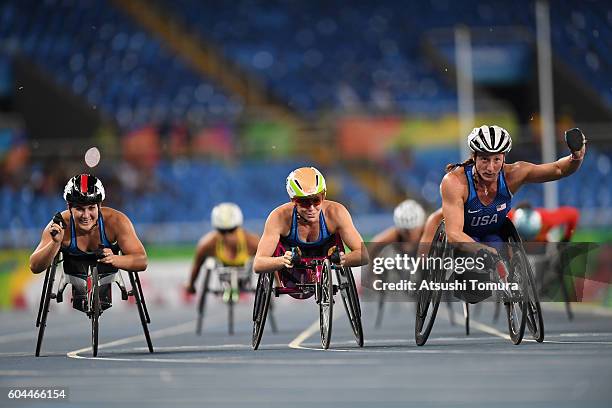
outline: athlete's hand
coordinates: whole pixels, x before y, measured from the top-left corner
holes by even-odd
[[[572,160],[582,160],[585,154],[586,144],[587,140],[581,130],[577,128],[566,130],[565,135],[565,140],[571,152],[571,156]]]
[[[194,285],[193,284],[188,282],[188,283],[185,284],[184,289],[187,294],[191,295],[196,293],[196,289]]]
[[[49,227],[49,232],[54,242],[58,243],[62,242],[64,231],[66,225],[62,217],[61,212],[57,212],[54,216]]]
[[[48,229],[53,241],[56,243],[61,243],[63,239],[64,235],[64,229],[59,225],[55,223],[51,223],[51,224],[48,228]]]
[[[584,146],[578,151],[572,152],[571,155],[572,160],[574,160],[578,161],[583,159],[585,155],[586,147],[586,145],[582,145]]]
[[[346,256],[344,252],[340,251],[339,254],[339,261],[338,265],[343,266],[345,265],[346,261]]]
[[[288,268],[292,268],[293,267],[292,260],[292,252],[290,251],[286,251],[282,257],[278,257],[281,261],[280,267]]]
[[[117,266],[113,263],[118,259],[119,255],[114,254],[110,248],[104,248],[103,250],[102,248],[102,253],[103,257],[99,258],[98,261],[100,263],[108,264],[112,266]]]

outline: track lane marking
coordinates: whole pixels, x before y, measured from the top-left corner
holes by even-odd
[[[511,340],[509,335],[493,327],[470,318],[470,325],[481,331],[507,340]],[[589,345],[587,344],[600,345],[612,345],[612,341],[580,341],[558,340],[545,340],[541,343],[560,344],[582,344]],[[523,338],[523,341],[537,343],[535,339]],[[453,312],[456,318],[463,318],[464,316],[456,312]],[[570,337],[578,337],[579,333],[572,333],[567,335]],[[596,333],[585,333],[586,336],[592,336]],[[530,332],[526,326],[525,330],[526,334]],[[563,337],[563,334],[559,335]]]

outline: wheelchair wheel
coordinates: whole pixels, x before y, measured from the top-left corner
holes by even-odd
[[[203,282],[202,289],[198,304],[198,315],[196,321],[196,334],[201,336],[205,310],[206,300],[209,290],[209,282],[212,271],[208,267],[205,271]]]
[[[441,290],[424,289],[419,291],[417,295],[415,329],[415,338],[417,346],[423,346],[426,342],[432,329],[440,303],[442,292]],[[446,251],[447,243],[444,220],[438,227],[436,232],[428,255],[430,258],[443,256]],[[442,283],[445,278],[446,272],[443,268],[422,269],[422,281],[427,281],[434,284]]]
[[[346,267],[336,269],[336,275],[342,300],[358,346],[363,348],[363,330],[362,326],[360,304],[355,281],[350,268]]]
[[[469,336],[470,334],[470,312],[469,303],[465,303],[464,301],[464,309],[465,327],[466,335]]]
[[[509,295],[510,299],[503,299],[508,323],[508,328],[511,341],[516,345],[520,344],[523,338],[526,324],[527,304],[525,301],[527,297],[526,283],[527,279],[525,264],[521,263],[517,266],[513,267],[508,276],[508,283],[517,283],[519,287],[518,291],[511,291],[505,296]]]
[[[99,317],[100,315],[100,296],[99,277],[97,267],[93,267],[91,270],[91,274],[89,278],[91,279],[91,288],[88,292],[88,309],[90,316],[91,323],[92,347],[93,356],[96,357],[98,352]]]
[[[50,302],[53,295],[52,291],[57,265],[59,261],[59,254],[54,259],[52,265],[47,270],[45,274],[45,278],[41,295],[41,298],[36,326],[39,328],[36,349],[35,356],[40,356],[41,349],[49,310]]]
[[[271,296],[273,289],[274,278],[272,273],[261,273],[259,276],[255,294],[253,313],[253,321],[252,346],[254,350],[258,349],[264,330],[268,311],[270,304]]]
[[[330,344],[332,330],[333,310],[333,282],[331,268],[331,264],[328,258],[324,262],[321,274],[320,291],[320,298],[318,298],[320,315],[320,326],[321,344],[324,349],[328,349]]]
[[[132,288],[131,293],[135,298],[135,302],[137,306],[146,342],[150,353],[153,353],[154,351],[148,328],[148,324],[151,320],[146,318],[149,316],[146,312],[144,300],[144,295],[136,272],[128,272],[129,277]]]
[[[543,342],[544,338],[544,323],[535,280],[532,269],[523,247],[520,242],[511,237],[509,241],[513,243],[514,255],[518,257],[519,262],[515,265],[519,264],[523,272],[524,282],[524,297],[526,305],[526,324],[534,340],[538,342]]]
[[[377,307],[377,312],[375,322],[375,328],[377,329],[381,327],[383,318],[384,311],[385,297],[385,291],[380,291],[378,298]]]
[[[511,341],[516,345],[520,344],[523,338],[524,334],[526,319],[526,303],[521,301],[517,302],[505,302],[506,313],[507,317],[509,333]]]
[[[234,298],[233,300],[234,294],[234,290],[235,290],[231,285],[230,288],[230,294],[229,298],[227,302],[228,312],[228,334],[233,336],[234,332]]]

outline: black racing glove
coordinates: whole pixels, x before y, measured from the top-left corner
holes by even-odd
[[[65,223],[61,214],[61,212],[57,212],[52,219],[52,222],[56,224],[61,226],[62,230],[66,228],[66,223]],[[51,231],[51,236],[54,237],[57,235],[58,231],[54,230]]]

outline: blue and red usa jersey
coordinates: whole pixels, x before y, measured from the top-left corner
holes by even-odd
[[[473,176],[473,165],[463,167],[468,181],[469,194],[467,200],[464,204],[464,223],[463,232],[472,237],[481,238],[487,235],[496,234],[500,231],[506,217],[511,208],[512,202],[512,195],[508,188],[503,171],[500,171],[497,182],[497,193],[495,198],[491,204],[485,205],[481,202],[477,195]]]

